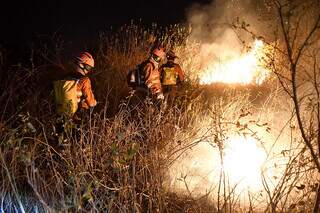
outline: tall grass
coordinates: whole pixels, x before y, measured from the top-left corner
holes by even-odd
[[[227,192],[225,182],[220,186],[225,188],[225,193],[210,193],[198,195],[189,190],[187,180],[185,186],[188,193],[180,193],[173,188],[168,187],[169,169],[181,161],[186,154],[200,143],[207,141],[223,150],[223,145],[227,132],[239,132],[248,130],[248,125],[237,126],[238,119],[243,117],[244,112],[262,103],[268,103],[268,99],[264,99],[271,90],[264,87],[243,87],[229,88],[222,85],[203,87],[197,84],[196,79],[191,78],[182,86],[174,106],[158,106],[148,100],[139,102],[129,95],[129,89],[126,85],[125,78],[127,71],[146,58],[149,50],[154,43],[161,43],[168,48],[173,47],[181,56],[181,63],[187,74],[198,72],[201,63],[194,56],[199,47],[198,41],[188,41],[188,27],[177,25],[166,28],[153,27],[148,29],[132,23],[123,27],[116,32],[112,31],[103,32],[93,52],[97,63],[96,70],[92,77],[96,96],[99,103],[93,113],[85,113],[81,124],[76,128],[66,128],[64,145],[59,144],[57,138],[53,135],[55,118],[53,95],[49,76],[56,73],[46,61],[58,58],[60,48],[52,49],[53,53],[44,52],[31,56],[30,64],[18,66],[6,62],[1,65],[0,128],[1,202],[0,209],[5,212],[10,211],[28,212],[33,211],[85,212],[89,211],[98,212],[106,211],[111,212],[214,212],[219,211],[228,212],[241,211],[242,206],[233,190]],[[310,211],[312,200],[302,200],[312,190],[313,182],[308,178],[309,189],[303,188],[303,194],[291,194],[295,188],[295,184],[303,177],[311,174],[305,171],[312,171],[304,150],[299,148],[301,150],[298,154],[292,151],[291,163],[286,162],[286,170],[275,188],[269,187],[270,182],[265,181],[265,191],[267,195],[266,211],[287,211],[299,205]],[[295,201],[285,198],[292,195],[296,197]],[[256,96],[258,91],[264,97]],[[288,180],[295,177],[293,183]],[[292,170],[299,167],[299,171]]]

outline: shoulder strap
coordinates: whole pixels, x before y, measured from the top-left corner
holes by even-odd
[[[141,75],[140,71],[141,67],[141,64],[137,65],[137,69],[136,67],[137,73],[137,84],[140,85],[141,85]]]

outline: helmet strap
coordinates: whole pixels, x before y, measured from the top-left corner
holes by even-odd
[[[88,72],[86,72],[84,67],[82,63],[79,63],[77,64],[80,69],[80,73],[85,76],[86,76]]]
[[[159,63],[154,60],[153,57],[150,57],[150,60],[155,66],[157,69],[159,67]]]

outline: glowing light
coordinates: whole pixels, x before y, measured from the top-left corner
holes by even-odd
[[[267,160],[267,155],[265,151],[258,146],[258,141],[252,137],[232,136],[225,143],[223,154],[223,164],[221,163],[220,152],[217,147],[213,147],[208,143],[204,142],[197,145],[194,149],[187,153],[184,160],[177,162],[176,167],[171,169],[172,175],[177,177],[178,179],[186,175],[188,188],[194,193],[198,193],[206,191],[208,186],[217,186],[222,169],[223,170],[229,186],[233,188],[235,186],[235,191],[238,195],[243,191],[257,192],[263,188],[261,177],[261,172]],[[184,183],[178,182],[178,184],[181,189],[185,187]]]
[[[267,158],[266,152],[261,148],[258,147],[257,142],[254,138],[250,137],[246,138],[238,136],[229,139],[226,143],[226,147],[224,161],[224,169],[231,183],[238,185],[238,189],[250,188],[251,190],[255,190],[259,189],[262,185],[261,178],[261,168],[266,160]]]
[[[236,58],[234,57],[231,59],[210,64],[207,69],[200,77],[200,84],[209,84],[217,82],[228,83],[232,83],[249,84],[251,83],[260,84],[264,81],[268,74],[268,71],[261,66],[259,61],[263,54],[263,49],[264,45],[262,41],[257,40],[254,42],[254,46],[251,51],[246,54],[247,55],[240,56]]]

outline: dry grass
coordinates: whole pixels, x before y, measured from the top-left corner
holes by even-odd
[[[173,46],[180,54],[187,53],[186,44],[195,52],[200,44],[187,41],[188,31],[186,27],[176,25],[165,29],[157,28],[145,29],[132,23],[122,28],[117,32],[106,32],[102,34],[94,53],[97,60],[97,70],[93,77],[93,82],[99,105],[92,114],[86,114],[81,125],[77,128],[68,128],[65,135],[66,141],[63,146],[59,146],[56,139],[52,134],[55,117],[53,99],[50,82],[46,77],[52,71],[43,63],[26,66],[14,66],[5,63],[1,64],[0,129],[0,165],[1,176],[0,209],[5,212],[20,210],[24,211],[99,212],[103,211],[114,212],[214,212],[218,211],[229,212],[242,211],[232,190],[227,194],[209,195],[195,197],[191,194],[181,195],[165,187],[168,169],[188,150],[203,140],[212,139],[211,143],[223,147],[226,131],[238,132],[248,130],[249,125],[236,126],[245,111],[268,101],[269,86],[246,88],[240,86],[231,88],[221,85],[202,87],[190,80],[182,87],[175,107],[158,107],[147,102],[140,103],[139,107],[132,108],[129,90],[125,85],[125,73],[145,58],[149,49],[157,37],[167,47]],[[292,152],[292,157],[275,190],[268,191],[267,180],[265,192],[269,195],[265,211],[286,211],[304,207],[306,211],[310,209],[313,200],[302,198],[311,191],[313,182],[308,178],[308,190],[302,194],[296,193],[296,203],[286,197],[291,195],[295,188],[295,184],[311,173],[305,172],[313,169],[308,161],[308,157],[302,148],[300,153]],[[194,59],[194,54],[186,54],[182,64],[188,73],[197,70],[199,62]],[[203,133],[203,119],[209,116],[211,119],[205,127],[211,130]],[[42,52],[39,56],[50,58],[50,54]],[[287,178],[296,178],[291,183]]]

